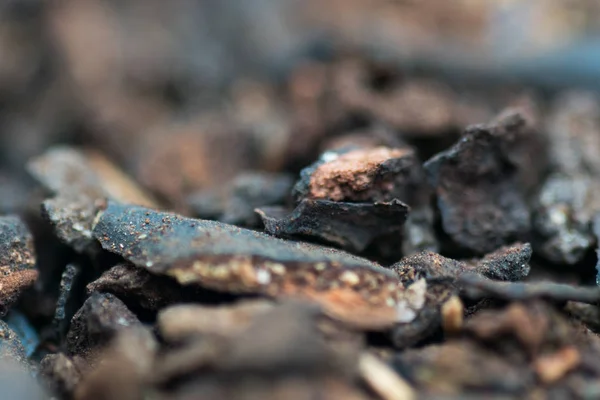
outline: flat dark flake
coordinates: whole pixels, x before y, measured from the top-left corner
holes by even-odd
[[[155,273],[172,276],[182,284],[198,284],[206,288],[229,292],[308,298],[319,303],[333,316],[351,324],[379,329],[390,326],[397,322],[409,322],[422,306],[426,285],[417,285],[414,290],[406,290],[394,272],[369,261],[338,250],[310,244],[279,239],[265,234],[217,222],[192,219],[140,207],[109,202],[107,207],[98,217],[92,234],[105,249],[120,255],[137,266],[146,268]]]
[[[341,264],[347,267],[365,267],[389,276],[394,274],[367,260],[336,250],[305,243],[281,240],[262,233],[212,221],[185,218],[171,213],[159,212],[141,207],[123,205],[111,202],[101,215],[93,230],[93,234],[106,250],[119,254],[135,264],[157,272],[164,272],[179,262],[192,260],[198,257],[224,257],[247,256],[285,263],[317,263],[321,262]]]
[[[312,200],[304,199],[289,215],[277,216],[279,209],[273,208],[265,208],[257,210],[265,225],[265,232],[276,237],[284,237],[304,236],[316,238],[339,246],[350,251],[361,252],[374,240],[383,235],[401,231],[409,209],[405,204],[397,200],[389,202],[373,203],[355,203],[335,202],[324,200]]]

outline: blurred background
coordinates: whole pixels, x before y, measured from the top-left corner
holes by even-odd
[[[91,146],[101,150],[171,207],[186,214],[188,195],[233,178],[240,170],[295,171],[314,159],[320,148],[337,136],[370,129],[383,130],[404,141],[426,143],[418,148],[432,153],[452,141],[466,124],[484,122],[505,106],[534,98],[542,108],[559,90],[576,87],[600,90],[600,3],[592,0],[173,0],[3,0],[0,6],[0,192],[0,213],[17,212],[28,205],[40,203],[31,199],[24,162],[55,143],[70,143]]]

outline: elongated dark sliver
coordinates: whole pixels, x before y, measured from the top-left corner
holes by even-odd
[[[333,316],[348,323],[378,329],[390,326],[397,322],[410,322],[423,305],[426,285],[416,283],[406,289],[394,272],[367,260],[335,249],[299,242],[279,239],[265,234],[217,222],[186,218],[170,213],[110,202],[107,208],[99,213],[93,233],[104,249],[117,254],[139,267],[157,274],[172,276],[181,284],[196,284],[207,288],[234,293],[259,294],[273,297],[292,296],[316,301]]]
[[[390,202],[372,203],[354,203],[336,202],[324,200],[312,200],[306,199],[301,201],[295,209],[288,214],[284,210],[273,208],[262,208],[257,210],[265,226],[265,232],[276,237],[300,238],[304,237],[320,239],[325,242],[333,244],[350,251],[361,252],[380,236],[401,231],[407,216],[409,207],[396,199]]]

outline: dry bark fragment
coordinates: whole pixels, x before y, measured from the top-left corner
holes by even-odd
[[[38,276],[38,272],[35,268],[35,256],[32,236],[25,224],[17,216],[5,216],[0,218],[0,315],[5,315],[9,309],[16,301],[24,289],[33,285]]]
[[[121,205],[112,202],[99,214],[93,233],[104,249],[125,257],[127,261],[156,273],[175,277],[182,284],[195,283],[207,288],[236,293],[256,293],[274,297],[297,296],[310,299],[321,304],[328,313],[348,323],[379,328],[410,320],[422,303],[424,293],[404,289],[394,273],[366,260],[336,250],[308,244],[281,240],[264,234],[216,222],[184,218],[175,214],[159,212],[141,207]]]
[[[230,224],[248,227],[260,226],[260,221],[254,210],[258,207],[282,205],[290,194],[293,184],[292,176],[285,174],[257,173],[245,173],[238,176],[229,183],[223,189],[208,191],[201,191],[192,195],[188,199],[189,206],[195,216],[204,219],[213,219]]]
[[[80,309],[74,316],[71,322],[71,326],[66,338],[67,348],[69,355],[78,355],[88,360],[92,361],[97,357],[97,353],[100,348],[108,344],[116,335],[119,331],[133,327],[139,327],[141,324],[137,317],[117,298],[111,294],[101,294],[93,293],[85,302]]]
[[[303,198],[337,201],[357,202],[366,201],[389,201],[400,196],[395,191],[403,189],[394,183],[398,179],[406,179],[401,172],[408,173],[407,164],[411,164],[414,154],[410,149],[400,148],[375,147],[366,149],[354,149],[338,152],[333,151],[325,152],[318,161],[302,171],[300,179],[294,188],[294,196],[298,202]]]
[[[276,237],[289,238],[296,236],[313,237],[339,246],[351,252],[361,252],[376,239],[382,236],[401,231],[408,212],[408,206],[395,199],[389,202],[363,203],[351,203],[303,199],[289,215],[283,208],[263,208],[257,210],[265,226],[265,232]]]
[[[444,230],[458,245],[479,254],[484,254],[509,243],[525,238],[529,231],[529,211],[525,199],[525,187],[520,183],[523,165],[520,160],[513,155],[516,147],[523,143],[522,137],[530,132],[525,119],[517,115],[508,115],[504,119],[488,125],[478,125],[467,128],[459,142],[447,150],[435,156],[424,164],[431,183],[435,187]]]

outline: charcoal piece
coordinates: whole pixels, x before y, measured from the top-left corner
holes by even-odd
[[[79,299],[77,287],[78,282],[81,278],[81,268],[74,264],[68,264],[65,269],[61,277],[59,292],[53,323],[57,331],[59,338],[63,337],[68,329],[71,319],[77,310],[77,302]]]
[[[593,221],[594,216],[600,209],[600,204],[597,199],[600,194],[600,187],[595,182],[595,178],[583,175],[571,176],[559,174],[553,174],[545,182],[535,202],[533,212],[533,227],[535,231],[535,241],[536,249],[543,257],[557,264],[573,265],[582,260],[597,239],[590,228]]]
[[[45,384],[51,393],[62,399],[72,398],[75,390],[81,379],[81,374],[73,362],[63,353],[51,354],[44,357],[40,363],[39,372],[42,377]]]
[[[294,196],[297,204],[306,199],[345,202],[389,202],[397,199],[411,207],[402,235],[390,235],[391,245],[397,248],[397,242],[402,240],[404,254],[411,254],[424,250],[437,250],[438,246],[433,227],[434,216],[431,206],[432,189],[428,186],[425,173],[415,151],[411,147],[393,148],[380,146],[363,148],[347,147],[325,152],[318,161],[303,170],[300,179],[294,187]]]
[[[528,275],[530,270],[529,261],[532,254],[532,250],[529,244],[516,243],[510,246],[502,247],[480,259],[476,259],[465,261],[459,261],[447,258],[432,252],[424,252],[404,258],[392,267],[399,275],[402,280],[410,282],[422,278],[430,279],[441,278],[459,279],[464,274],[469,273],[482,275],[490,278],[509,281],[514,281],[522,279]]]
[[[111,202],[99,215],[93,233],[104,249],[124,257],[128,261],[151,272],[175,277],[182,284],[198,284],[206,288],[235,293],[260,294],[277,297],[300,297],[319,302],[329,314],[348,323],[381,327],[412,319],[424,293],[404,289],[394,273],[368,261],[343,252],[310,244],[281,240],[265,234],[216,222],[184,218],[172,213],[159,212],[141,207],[121,205]]]
[[[169,342],[181,342],[205,335],[216,335],[224,337],[228,337],[239,334],[251,324],[256,317],[270,311],[275,306],[272,302],[265,300],[248,300],[231,305],[212,307],[200,305],[176,305],[161,310],[157,319],[157,326],[162,338]]]
[[[225,300],[225,296],[217,296],[217,294],[201,288],[183,287],[170,277],[152,274],[148,270],[126,263],[120,263],[105,272],[96,280],[88,284],[86,289],[88,294],[97,293],[110,293],[116,296],[125,303],[128,307],[139,315],[153,316],[162,308],[175,303],[197,301],[210,302],[219,298]]]
[[[575,301],[593,304],[600,301],[600,288],[579,286],[550,282],[533,282],[529,283],[521,282],[500,282],[487,279],[475,274],[465,273],[458,278],[458,282],[464,287],[467,295],[473,298],[491,297],[513,301],[520,301],[538,298],[542,298],[559,302],[571,301]]]
[[[148,386],[153,368],[158,345],[150,330],[139,326],[119,332],[114,338],[106,350],[102,353],[101,360],[94,369],[85,375],[76,389],[74,398],[78,400],[93,399],[138,399],[143,398]]]
[[[527,195],[532,195],[539,187],[540,182],[547,170],[547,140],[540,132],[542,128],[542,116],[537,103],[531,98],[526,96],[517,100],[514,105],[501,111],[490,123],[494,128],[494,134],[502,138],[501,144],[502,150],[506,156],[519,170],[517,176],[519,186],[523,188]]]
[[[520,139],[526,124],[522,118],[518,124],[509,117],[490,125],[478,125],[467,128],[462,137],[455,145],[426,162],[425,167],[431,183],[435,188],[438,206],[444,231],[459,245],[478,254],[485,254],[499,247],[526,237],[530,227],[530,214],[525,199],[525,191],[519,183],[522,165],[511,156]]]
[[[255,227],[260,225],[260,220],[254,211],[256,207],[283,205],[290,194],[294,182],[291,176],[286,174],[254,173],[247,172],[238,176],[229,183],[222,190],[202,191],[192,195],[188,199],[189,206],[195,216],[204,219],[211,219],[230,224],[248,227]]]
[[[73,317],[69,331],[66,338],[66,342],[68,353],[70,356],[77,355],[89,360],[94,359],[98,350],[109,343],[119,331],[141,326],[140,322],[134,314],[117,298],[111,294],[101,294],[93,293],[85,302],[77,313]]]
[[[395,185],[396,180],[405,181],[408,175],[413,172],[411,166],[414,161],[414,152],[407,148],[398,148],[376,147],[367,149],[352,149],[348,151],[330,151],[323,153],[318,161],[301,171],[300,179],[296,184],[293,191],[294,198],[299,201],[305,198],[352,202],[377,201],[390,201],[395,198],[403,198],[395,191],[404,189],[401,185]]]
[[[480,259],[469,262],[476,264],[478,269],[483,275],[492,279],[512,281],[518,281],[529,275],[530,269],[529,262],[532,255],[532,246],[528,243],[518,243],[510,246],[504,246],[486,255]]]
[[[470,341],[464,340],[453,340],[440,345],[431,345],[423,348],[407,350],[394,358],[394,366],[399,371],[412,383],[418,388],[431,395],[456,394],[466,395],[470,393],[474,395],[484,393],[488,395],[505,395],[516,396],[523,395],[527,389],[533,385],[534,381],[533,373],[520,365],[512,364],[486,348]]]
[[[94,243],[91,234],[94,217],[99,206],[103,204],[106,198],[110,198],[127,203],[139,204],[151,207],[157,207],[157,203],[140,189],[114,165],[100,154],[92,151],[79,150],[75,148],[58,146],[51,149],[43,155],[29,162],[28,167],[30,173],[48,190],[56,196],[46,200],[42,203],[42,211],[45,218],[52,224],[59,239],[79,252],[83,252],[89,249]]]
[[[24,289],[33,285],[37,278],[38,272],[35,268],[35,256],[32,236],[25,224],[17,216],[5,216],[0,218],[0,286],[2,289],[0,295],[0,316],[5,315],[9,309],[16,301]]]
[[[265,225],[265,232],[276,237],[289,238],[296,236],[313,237],[338,246],[352,252],[362,252],[368,245],[381,236],[401,231],[408,212],[408,206],[395,199],[389,202],[363,203],[348,203],[323,200],[310,200],[306,199],[301,201],[291,214],[286,215],[285,210],[277,208],[263,208],[257,210]]]

